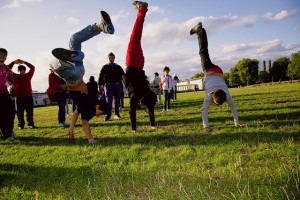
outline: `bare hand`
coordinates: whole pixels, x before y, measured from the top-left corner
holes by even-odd
[[[13,60],[14,64],[24,64],[26,62],[24,60],[18,59],[14,61]]]
[[[240,123],[234,125],[237,127],[243,127],[247,125],[243,124],[238,124]]]

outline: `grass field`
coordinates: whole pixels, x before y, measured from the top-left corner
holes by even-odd
[[[238,128],[233,126],[233,120],[228,105],[224,105],[220,107],[212,106],[209,115],[210,124],[215,128],[210,133],[202,129],[201,108],[204,92],[178,94],[177,101],[172,103],[173,110],[168,112],[161,112],[162,106],[156,106],[157,131],[152,131],[149,125],[146,112],[142,110],[138,111],[138,133],[134,135],[130,132],[129,116],[127,111],[121,113],[122,119],[104,122],[102,116],[91,120],[92,133],[98,141],[95,146],[89,145],[79,123],[76,127],[75,132],[76,142],[68,141],[66,134],[69,129],[57,128],[57,106],[35,108],[35,122],[39,129],[31,130],[26,127],[22,130],[15,130],[20,140],[10,141],[0,141],[0,199],[300,199],[300,82],[292,84],[270,85],[230,89],[238,110],[240,121],[247,126]],[[128,107],[128,98],[125,103]]]

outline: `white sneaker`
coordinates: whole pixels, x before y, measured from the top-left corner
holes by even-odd
[[[117,115],[116,116],[115,114],[114,119],[121,119],[121,117]]]
[[[99,24],[104,33],[111,34],[115,33],[114,32],[114,27],[112,23],[109,15],[104,11],[100,11],[100,20]]]
[[[60,123],[59,122],[58,127],[67,127],[71,125],[65,122],[62,123]]]

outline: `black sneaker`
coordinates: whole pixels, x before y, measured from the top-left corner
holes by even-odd
[[[59,60],[72,62],[72,58],[78,56],[78,52],[76,51],[74,51],[62,48],[55,48],[57,49],[53,49],[52,52],[53,56],[57,58]]]
[[[100,11],[100,23],[99,21],[100,26],[104,33],[113,34],[114,32],[114,27],[112,23],[109,15],[104,11]]]
[[[36,129],[37,127],[33,125],[28,127],[31,129]]]
[[[148,3],[147,2],[137,1],[133,1],[132,4],[133,5],[135,6],[137,10],[143,7],[143,8],[147,8],[148,7]]]
[[[104,120],[105,121],[110,121],[111,120],[111,116],[106,116]]]
[[[201,30],[202,26],[202,22],[199,22],[198,24],[193,27],[190,31],[190,35],[192,35],[199,32]]]
[[[19,130],[23,130],[25,128],[23,127],[18,127]]]

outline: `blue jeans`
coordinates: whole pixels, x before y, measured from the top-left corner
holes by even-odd
[[[107,116],[111,116],[112,112],[112,103],[114,100],[115,115],[119,115],[120,98],[121,90],[121,83],[113,84],[105,83],[104,88],[105,95],[106,99],[106,101],[108,104],[108,109]]]
[[[168,90],[163,90],[164,96],[164,100],[163,109],[165,110],[170,109],[170,92],[169,94]]]
[[[73,64],[65,61],[59,60],[55,58],[51,61],[50,60],[50,65],[51,67],[57,75],[64,79],[68,84],[75,84],[77,80],[81,80],[83,77],[85,73],[85,71],[83,63],[84,54],[81,50],[81,46],[82,42],[84,42],[97,35],[100,33],[96,24],[93,24],[88,26],[80,31],[72,35],[70,39],[69,46],[70,50],[74,50],[78,51],[78,56],[72,58]]]

